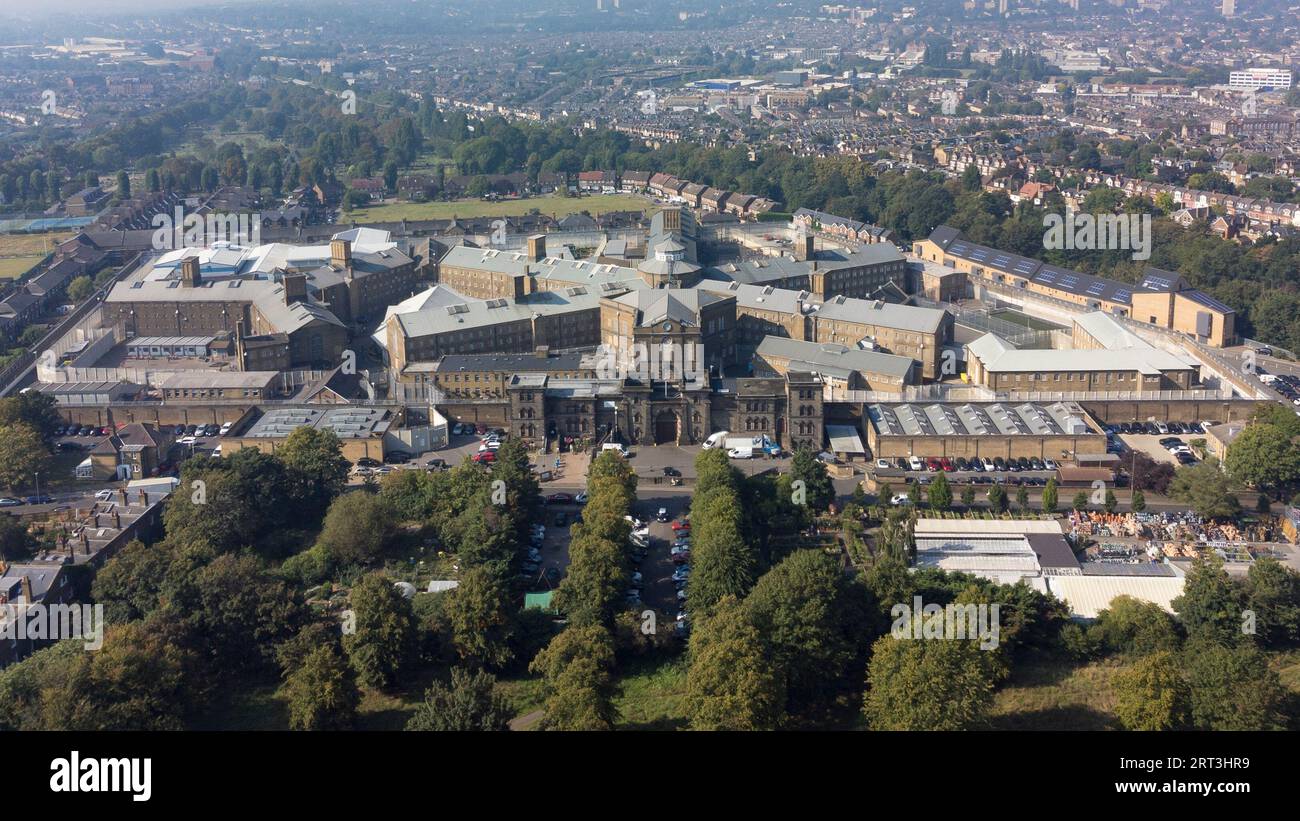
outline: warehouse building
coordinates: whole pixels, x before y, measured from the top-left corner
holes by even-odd
[[[874,404],[867,407],[869,447],[878,458],[917,457],[950,457],[1071,459],[1077,453],[1105,453],[1106,433],[1077,402],[1059,402],[1048,404],[1025,402],[1020,404],[1002,403],[976,404]]]
[[[330,407],[322,406],[279,407],[266,411],[241,434],[223,439],[223,454],[227,455],[244,448],[252,447],[271,454],[298,428],[309,427],[332,432],[340,439],[343,457],[355,463],[360,458],[383,459],[388,444],[396,444],[396,440],[389,442],[389,432],[397,419],[392,408],[347,405]]]

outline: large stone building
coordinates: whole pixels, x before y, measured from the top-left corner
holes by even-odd
[[[1124,328],[1104,313],[1094,312],[1077,318],[1074,324],[1074,348],[1066,350],[1020,350],[992,333],[984,335],[967,345],[967,371],[972,381],[996,391],[1132,392],[1137,393],[1190,389],[1196,385],[1198,365],[1183,357],[1155,348]]]
[[[823,380],[815,374],[791,372],[780,378],[727,379],[679,384],[644,382],[632,379],[564,379],[537,372],[513,374],[507,387],[508,401],[497,405],[498,418],[514,434],[535,443],[544,437],[592,441],[604,437],[638,446],[665,444],[698,444],[715,430],[762,434],[788,448],[820,448],[823,441]],[[482,405],[467,405],[459,409],[452,403],[447,403],[452,419],[459,419],[458,410],[482,412]]]
[[[952,317],[942,310],[887,303],[883,301],[838,297],[818,302],[807,292],[705,280],[701,280],[699,288],[736,297],[737,343],[751,351],[768,336],[780,336],[802,341],[829,343],[909,357],[917,362],[919,376],[928,379],[940,379],[942,348],[952,335]]]
[[[226,244],[168,252],[112,289],[103,306],[104,323],[117,328],[120,337],[220,337],[236,341],[237,366],[245,370],[271,371],[299,367],[329,368],[338,364],[348,342],[349,328],[384,314],[387,306],[409,297],[416,284],[415,262],[396,248],[384,231],[356,229],[335,235],[327,246],[298,246],[274,244],[245,248]]]
[[[945,225],[935,229],[929,237],[914,244],[914,253],[922,259],[964,272],[973,284],[986,283],[1031,297],[1048,298],[1076,306],[1082,311],[1102,311],[1171,330],[1216,347],[1236,345],[1235,311],[1202,291],[1194,289],[1179,274],[1148,267],[1139,282],[1133,285],[1065,269],[1012,253],[1000,251],[967,240],[955,229]]]
[[[501,298],[444,305],[435,304],[427,309],[389,315],[386,327],[386,348],[394,381],[402,381],[404,371],[413,363],[431,363],[451,354],[527,353],[542,347],[557,350],[598,346],[601,338],[601,306],[603,297],[623,295],[627,289],[611,283],[587,286],[574,285],[562,290],[534,292],[518,299]]]
[[[710,374],[721,375],[724,368],[736,362],[735,328],[736,324],[736,305],[734,297],[698,289],[665,288],[636,290],[601,301],[601,342],[605,351],[614,358],[614,364],[623,369],[621,375],[633,375],[644,366],[644,377],[676,381],[680,378],[703,380]]]

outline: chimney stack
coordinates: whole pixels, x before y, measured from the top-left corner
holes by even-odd
[[[198,256],[189,256],[182,259],[181,265],[182,281],[183,287],[192,288],[200,287],[202,283],[199,260]]]
[[[532,262],[540,262],[546,258],[546,239],[545,235],[539,234],[528,236],[527,243],[527,252],[528,260]]]
[[[299,273],[287,274],[283,277],[284,299],[287,306],[307,301],[307,279],[305,274]]]
[[[811,261],[815,260],[815,237],[810,233],[801,233],[796,237],[795,246],[795,258],[800,261]]]
[[[345,269],[350,267],[352,259],[351,250],[351,242],[348,240],[334,239],[330,241],[331,265]]]
[[[35,604],[34,594],[29,576],[24,575],[21,582],[23,595],[26,602],[29,605]]]

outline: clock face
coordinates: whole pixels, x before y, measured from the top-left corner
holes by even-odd
[[[667,331],[671,331],[672,329],[672,323],[670,322],[665,322],[663,326],[663,330]]]

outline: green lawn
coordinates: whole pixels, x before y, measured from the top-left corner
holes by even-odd
[[[647,211],[654,205],[651,201],[643,197],[632,195],[615,194],[572,197],[549,195],[516,200],[488,201],[472,198],[443,202],[382,204],[355,210],[342,215],[342,219],[359,223],[372,222],[480,217],[515,216],[527,214],[535,209],[542,213],[555,215],[561,218],[571,213],[587,212],[593,216],[610,211]]]
[[[996,691],[989,721],[995,730],[1098,730],[1119,728],[1113,711],[1115,696],[1113,689],[1114,676],[1123,668],[1124,662],[1112,659],[1079,665],[1063,657],[1044,657],[1013,662],[1010,679]]]
[[[43,254],[34,256],[28,256],[6,257],[0,258],[0,279],[13,279],[23,275],[43,259]]]

